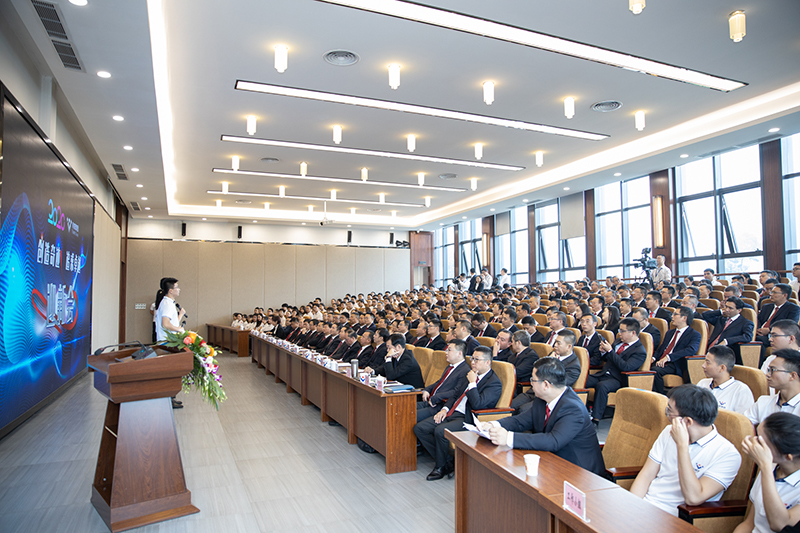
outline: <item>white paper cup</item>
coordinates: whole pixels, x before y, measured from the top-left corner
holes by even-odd
[[[535,454],[525,454],[524,457],[527,475],[530,476],[538,476],[538,471],[540,456]]]

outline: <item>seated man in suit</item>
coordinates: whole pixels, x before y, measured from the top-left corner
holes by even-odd
[[[358,346],[358,350],[353,358],[357,359],[359,368],[364,368],[368,366],[374,351],[373,345],[374,335],[371,330],[368,329],[359,336],[357,344]]]
[[[653,390],[664,395],[664,375],[673,374],[686,377],[687,371],[685,357],[697,355],[701,340],[701,334],[690,327],[693,320],[691,309],[682,306],[673,315],[671,324],[673,328],[668,331],[658,349],[654,351],[653,358],[655,365],[650,368],[655,372]]]
[[[566,314],[560,311],[551,312],[549,319],[549,326],[552,330],[545,340],[545,342],[553,347],[558,333],[566,327],[567,321]]]
[[[481,345],[471,334],[472,330],[471,322],[468,320],[460,320],[455,323],[454,332],[454,337],[462,340],[466,343],[465,356],[471,356],[475,349]]]
[[[427,321],[423,318],[417,319],[417,327],[411,330],[416,333],[414,338],[410,344],[417,346],[423,347],[427,344],[428,340],[427,333]]]
[[[402,335],[396,334],[391,336],[387,344],[387,354],[383,364],[373,370],[376,374],[385,376],[388,380],[410,385],[416,389],[420,389],[424,387],[424,380],[418,363],[412,354],[410,350],[406,348],[405,340]],[[370,372],[374,369],[367,367],[364,372]]]
[[[769,330],[772,323],[778,320],[787,319],[797,323],[800,318],[800,307],[793,303],[788,301],[791,294],[791,287],[786,284],[778,284],[774,286],[769,294],[770,299],[770,303],[765,303],[758,315],[758,328],[756,331],[756,340],[762,343],[764,347],[769,347]]]
[[[741,287],[737,284],[731,284],[733,285],[726,286],[724,290],[724,301],[732,297],[741,298],[742,294]],[[747,303],[743,302],[744,308],[754,309],[753,306]]]
[[[508,357],[507,361],[515,366],[517,382],[529,382],[534,362],[538,359],[538,355],[530,347],[530,335],[525,331],[516,331],[511,338],[511,350],[512,354]],[[522,387],[518,386],[518,390]]]
[[[628,298],[622,298],[619,303],[619,307],[620,313],[621,318],[632,318],[632,310],[634,306],[632,299]]]
[[[687,307],[693,312],[692,319],[702,320],[702,314],[699,312],[697,310],[700,304],[698,299],[696,295],[687,293],[681,300],[682,306]]]
[[[665,307],[668,311],[672,312],[672,310],[677,308],[681,306],[680,300],[676,300],[674,299],[676,292],[675,288],[670,285],[665,285],[660,291],[662,298],[662,307]]]
[[[661,331],[649,322],[649,312],[645,309],[637,308],[633,310],[633,318],[639,322],[640,326],[640,331],[651,335],[653,342],[654,351],[659,347],[661,340]]]
[[[420,346],[431,349],[435,351],[445,350],[446,344],[445,340],[441,335],[441,322],[438,320],[433,320],[427,323],[427,333],[428,335],[427,342]]]
[[[549,356],[557,359],[562,363],[565,373],[565,385],[568,387],[573,387],[581,372],[581,366],[580,361],[573,350],[576,338],[573,332],[565,329],[560,332],[557,337],[553,352]],[[536,396],[536,391],[532,385],[529,390],[517,395],[512,401],[510,406],[515,409],[515,415],[523,411],[530,408]],[[531,383],[533,383],[533,378],[532,376]]]
[[[538,331],[536,327],[537,323],[531,316],[525,316],[521,322],[524,330],[529,333],[531,342],[536,342],[543,343],[545,340],[544,336]]]
[[[733,350],[737,364],[742,364],[739,345],[745,343],[752,342],[754,325],[751,321],[741,316],[741,312],[744,307],[744,303],[740,298],[732,297],[725,301],[721,310],[706,311],[701,315],[713,330],[709,335],[708,347],[718,346],[728,346]]]
[[[494,338],[497,336],[497,332],[494,327],[489,324],[481,313],[475,313],[472,318],[471,321],[475,338],[476,337],[487,337]]]
[[[517,318],[517,314],[512,307],[509,306],[503,310],[500,320],[504,330],[506,330],[513,334],[518,331],[518,327],[514,324]]]
[[[447,345],[445,352],[448,365],[439,380],[425,388],[422,393],[422,401],[417,403],[417,422],[436,414],[454,394],[456,390],[460,391],[466,387],[466,375],[470,369],[465,360],[464,352],[466,347],[465,342],[454,338]]]
[[[495,343],[492,349],[494,360],[508,362],[509,357],[513,355],[511,348],[512,336],[508,331],[502,330],[498,334],[495,340]]]
[[[656,291],[650,291],[645,298],[645,307],[648,313],[648,318],[660,318],[665,320],[669,323],[672,313],[662,306],[662,296],[660,292]]]
[[[343,362],[350,362],[352,358],[357,358],[357,355],[362,347],[358,341],[358,337],[355,330],[352,328],[346,328],[345,333],[344,344],[331,356],[333,359],[337,359]]]
[[[385,360],[387,352],[387,343],[391,336],[391,334],[386,328],[376,330],[374,338],[377,345],[373,351],[368,362],[366,363],[365,368],[368,367],[375,368],[381,365]]]
[[[530,407],[519,414],[499,420],[482,424],[482,428],[488,430],[493,443],[497,445],[505,445],[517,449],[534,450],[553,453],[574,464],[601,476],[605,476],[605,467],[595,428],[584,405],[575,392],[565,384],[566,374],[563,363],[555,357],[546,357],[535,361],[531,383],[531,388],[536,397],[529,403]]]
[[[674,516],[678,516],[678,506],[682,504],[699,505],[707,501],[718,501],[738,473],[742,458],[735,446],[719,434],[713,424],[718,414],[717,402],[710,390],[687,384],[670,390],[666,413],[670,421],[652,446],[645,464],[630,489],[631,493],[640,497]]]
[[[696,384],[700,387],[709,389],[717,400],[719,408],[731,410],[744,414],[754,403],[753,393],[745,383],[738,381],[730,375],[735,363],[735,356],[732,350],[726,346],[718,345],[709,349],[702,367],[706,378],[701,380]]]
[[[471,357],[471,369],[462,385],[436,414],[417,423],[414,427],[414,432],[424,448],[435,460],[435,467],[427,477],[429,481],[438,480],[454,471],[453,460],[450,455],[450,445],[445,436],[444,430],[461,431],[464,422],[474,423],[472,411],[495,407],[502,392],[502,383],[491,369],[492,357],[488,347],[478,346]]]
[[[584,348],[589,352],[590,366],[596,366],[602,364],[600,345],[602,339],[601,335],[596,332],[596,328],[598,320],[596,316],[592,314],[581,317],[580,324],[580,328],[583,333],[577,342],[577,345]]]
[[[342,328],[337,324],[333,323],[330,328],[331,336],[328,342],[321,352],[325,355],[330,356],[340,347],[340,345],[344,342],[343,338],[346,328]]]
[[[645,288],[641,286],[635,286],[632,291],[632,295],[631,297],[632,301],[631,308],[636,308],[638,307],[645,308],[645,300],[647,292]]]
[[[619,333],[619,341],[613,346],[603,339],[600,345],[601,357],[607,362],[599,373],[588,375],[585,388],[595,388],[593,411],[593,422],[597,426],[604,415],[609,393],[627,385],[627,377],[621,373],[638,370],[644,362],[647,354],[638,337],[640,330],[639,322],[632,318],[625,318],[620,322]]]

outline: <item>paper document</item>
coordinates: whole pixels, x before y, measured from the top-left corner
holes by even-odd
[[[475,433],[484,438],[491,440],[490,436],[488,431],[483,430],[471,424],[465,422],[463,425],[464,428],[471,432]]]

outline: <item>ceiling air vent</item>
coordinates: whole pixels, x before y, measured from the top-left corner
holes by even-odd
[[[271,163],[278,162],[281,160],[275,157],[264,157],[260,159],[262,162]]]
[[[247,205],[252,203],[252,201],[248,200],[244,200],[240,199],[235,201],[236,204]]]
[[[358,62],[360,58],[356,53],[345,50],[333,50],[324,54],[323,58],[328,63],[335,66],[349,66]]]
[[[620,101],[604,101],[598,102],[592,105],[591,108],[593,111],[602,112],[609,112],[617,110],[621,108],[623,104]]]
[[[130,204],[133,211],[141,211],[141,208],[139,202],[133,201],[131,201]]]
[[[70,41],[69,35],[62,21],[58,8],[55,4],[38,0],[31,0],[32,4],[38,15],[64,67],[75,70],[83,70],[79,59]]]
[[[457,174],[453,173],[443,173],[438,176],[440,179],[447,180],[453,180],[457,178]]]
[[[120,164],[112,164],[112,167],[118,179],[123,180],[128,180],[128,177],[125,171],[123,166]]]

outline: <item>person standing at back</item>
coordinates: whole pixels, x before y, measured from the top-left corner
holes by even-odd
[[[181,325],[185,315],[185,309],[178,310],[179,306],[175,300],[180,294],[180,288],[178,285],[178,280],[174,278],[166,277],[161,279],[160,288],[156,296],[156,334],[158,343],[167,339],[167,332],[183,333],[184,329]],[[172,408],[183,408],[182,403],[173,397],[172,402]]]

